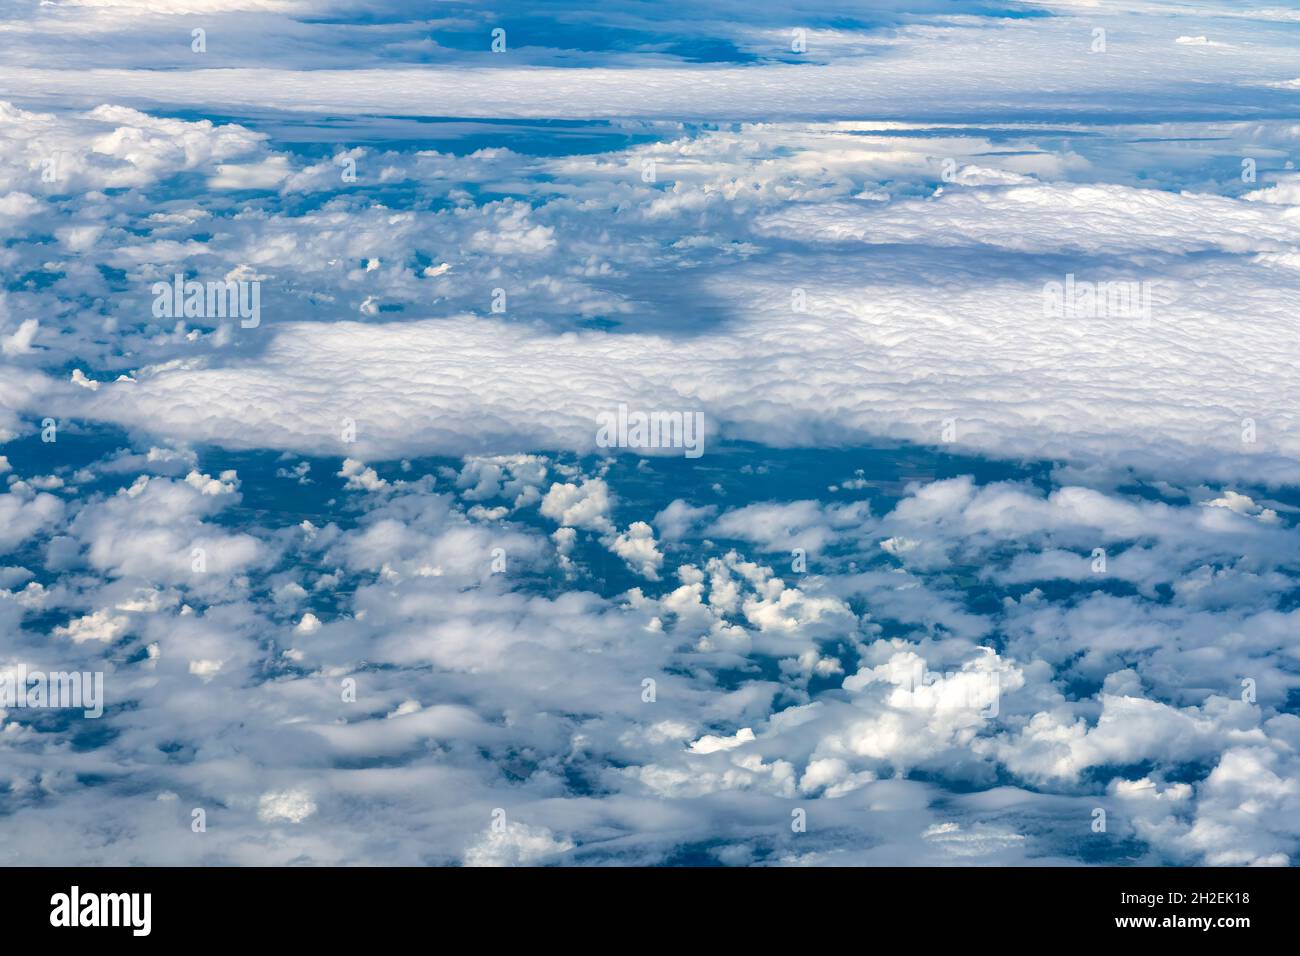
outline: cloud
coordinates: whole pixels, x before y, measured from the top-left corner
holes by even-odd
[[[467,848],[464,855],[464,865],[477,867],[532,865],[547,861],[554,856],[573,850],[573,842],[557,838],[548,828],[531,826],[516,822],[505,824],[504,829],[489,831],[481,840]]]
[[[77,643],[92,641],[111,643],[124,633],[128,625],[128,619],[122,616],[115,616],[108,610],[103,609],[74,620],[65,626],[55,627],[54,632],[55,636],[66,637]]]
[[[16,331],[0,340],[0,349],[6,355],[21,355],[33,352],[32,344],[39,329],[39,321],[35,319],[25,319],[18,327]]]
[[[626,561],[633,570],[651,581],[657,581],[664,559],[657,547],[652,527],[645,522],[638,521],[631,524],[626,531],[617,535],[610,546],[611,550]]]
[[[297,824],[302,822],[317,811],[317,807],[310,794],[303,790],[291,790],[264,793],[259,800],[258,809],[258,818],[267,823],[286,822]]]
[[[64,505],[61,500],[45,492],[33,494],[12,491],[0,497],[0,549],[9,550],[42,530],[58,523],[64,515]]]
[[[552,484],[540,503],[540,512],[563,526],[605,532],[613,531],[609,516],[611,503],[608,485],[600,478],[584,479],[581,484],[569,482]]]
[[[813,70],[791,60],[789,29],[751,32],[740,41],[767,62],[697,66],[638,57],[643,76],[637,84],[626,83],[625,65],[601,51],[586,51],[582,70],[572,69],[572,53],[555,66],[492,62],[486,24],[479,25],[482,56],[429,68],[340,68],[323,56],[303,69],[280,67],[256,33],[251,39],[258,54],[245,66],[220,72],[198,68],[186,45],[177,46],[177,62],[187,68],[169,71],[169,84],[160,90],[149,70],[97,67],[80,60],[74,70],[65,56],[12,68],[8,88],[17,96],[88,93],[139,103],[202,104],[225,109],[263,107],[270,89],[281,108],[343,113],[427,115],[431,104],[454,102],[461,117],[649,116],[704,119],[838,118],[856,114],[907,119],[940,102],[948,114],[967,115],[995,100],[1010,114],[1067,108],[1071,112],[1108,111],[1117,100],[1151,112],[1194,103],[1226,109],[1266,97],[1262,84],[1288,82],[1294,69],[1286,43],[1245,20],[1218,20],[1216,58],[1187,57],[1189,47],[1171,42],[1168,22],[1163,17],[1088,8],[1082,17],[1069,14],[988,21],[978,16],[895,26],[887,38],[864,31],[848,41],[837,31],[812,31],[809,54],[824,63]],[[1090,53],[1090,26],[1099,18],[1125,36],[1126,42],[1103,55]],[[1040,82],[1065,66],[1071,69],[1071,97]],[[869,55],[884,47],[889,57]]]
[[[106,0],[7,19],[0,61],[16,104],[0,103],[0,479],[0,666],[102,672],[108,704],[97,726],[0,712],[4,844],[13,859],[99,864],[649,865],[706,858],[733,865],[1070,863],[1289,864],[1297,854],[1297,526],[1294,302],[1300,279],[1293,154],[1294,60],[1275,10],[1051,7],[1044,17],[925,0],[827,4],[808,12],[808,50],[796,53],[782,6],[741,4],[724,21],[618,0],[573,23],[574,5],[520,3],[430,20],[410,3]],[[619,406],[707,417],[710,443],[700,460],[597,447],[598,414]],[[155,310],[154,283],[184,280],[257,283],[262,321]],[[201,12],[208,35],[201,55],[176,24]],[[1113,283],[1136,283],[1140,315],[1115,298]],[[1088,51],[1094,23],[1111,32],[1110,53]],[[797,835],[788,825],[794,799],[814,825]],[[487,47],[498,19],[510,36],[504,56]],[[1098,806],[1112,830],[1084,844]],[[193,808],[213,825],[190,840]]]

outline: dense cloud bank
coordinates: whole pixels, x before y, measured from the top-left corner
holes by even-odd
[[[16,412],[94,418],[179,439],[297,450],[339,450],[340,422],[356,421],[359,447],[371,455],[507,452],[525,448],[593,448],[595,415],[617,405],[702,410],[713,434],[782,445],[861,442],[881,435],[929,444],[940,439],[1002,455],[1088,457],[1228,479],[1248,474],[1283,483],[1298,455],[1293,303],[1300,280],[1294,173],[1281,168],[1246,189],[1195,179],[1184,190],[1092,181],[1117,160],[1039,144],[1045,133],[1021,130],[1010,152],[977,135],[944,136],[858,124],[680,134],[613,153],[539,159],[504,149],[378,153],[359,147],[312,160],[274,149],[263,135],[238,125],[158,119],[121,107],[65,116],[7,108],[9,267],[19,278],[0,307]],[[261,299],[256,327],[156,308],[154,284],[188,281],[258,281]],[[1277,167],[1296,129],[1269,123],[1181,131],[1239,139],[1236,152]],[[195,175],[206,177],[207,198],[162,198]],[[1106,300],[1111,284],[1131,287],[1140,310]],[[46,152],[62,162],[58,183],[39,182]],[[84,363],[60,383],[40,369]],[[1239,174],[1236,155],[1218,143],[1220,164]],[[1173,181],[1208,171],[1170,169]],[[1123,160],[1146,159],[1138,145]]]

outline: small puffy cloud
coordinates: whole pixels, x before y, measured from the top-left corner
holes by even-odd
[[[388,487],[388,482],[380,478],[374,469],[357,460],[348,458],[343,464],[337,475],[346,479],[346,487],[350,490],[380,491]]]
[[[491,829],[478,841],[466,849],[463,856],[464,865],[478,867],[528,866],[551,862],[556,857],[575,848],[573,841],[556,837],[549,828],[510,821],[501,829]]]
[[[588,478],[579,483],[565,482],[553,483],[542,499],[540,505],[541,514],[555,521],[562,526],[608,533],[613,530],[610,515],[612,503],[608,486],[602,478]]]
[[[741,728],[732,737],[721,737],[713,735],[705,735],[691,744],[689,748],[691,753],[704,755],[734,749],[755,740],[755,735],[752,728]]]
[[[296,824],[301,823],[317,812],[317,805],[309,791],[302,789],[290,789],[281,791],[270,791],[261,795],[258,802],[258,818],[265,823],[287,822]]]
[[[130,623],[126,617],[113,614],[109,609],[102,609],[91,614],[74,619],[66,625],[54,628],[55,636],[66,637],[79,644],[89,641],[111,643],[127,631]]]
[[[642,576],[652,581],[657,581],[664,561],[664,556],[658,549],[651,526],[645,522],[637,521],[632,523],[626,531],[617,535],[610,545],[610,549],[627,563],[629,567]]]
[[[692,530],[710,519],[716,514],[717,506],[694,507],[679,497],[654,516],[653,523],[660,533],[662,540],[671,542],[682,539]]]

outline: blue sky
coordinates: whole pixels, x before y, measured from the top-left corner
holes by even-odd
[[[0,668],[104,674],[105,712],[11,706],[0,713],[0,861],[72,864],[795,865],[1292,864],[1300,837],[1300,509],[1296,299],[1300,286],[1300,12],[1254,3],[823,3],[793,19],[784,3],[359,3],[310,0],[91,0],[7,5],[0,27]],[[618,411],[700,423],[699,443],[607,440],[598,423]],[[176,275],[201,288],[193,309],[173,309]],[[257,310],[214,310],[216,287]]]

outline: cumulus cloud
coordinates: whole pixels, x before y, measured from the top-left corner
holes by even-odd
[[[464,865],[473,867],[535,865],[574,848],[574,843],[556,837],[548,828],[531,826],[523,823],[511,822],[502,829],[491,831],[479,841],[465,850]]]
[[[659,579],[659,570],[663,564],[664,558],[657,546],[654,536],[653,528],[645,522],[638,521],[631,524],[626,531],[616,536],[610,547],[613,552],[626,561],[630,567],[649,580],[655,581]]]
[[[553,483],[540,502],[540,512],[563,526],[608,532],[612,530],[609,515],[611,504],[608,486],[602,478],[584,479],[580,484],[571,482]]]
[[[301,823],[316,812],[317,806],[308,792],[301,790],[267,792],[260,797],[258,804],[258,815],[261,820],[268,823],[280,822]]]

